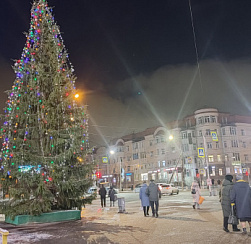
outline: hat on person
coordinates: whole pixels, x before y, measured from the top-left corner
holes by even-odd
[[[229,174],[225,176],[225,179],[231,182],[232,182],[233,178],[233,176]]]

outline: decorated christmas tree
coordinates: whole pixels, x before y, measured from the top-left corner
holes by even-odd
[[[1,167],[2,177],[1,181],[4,192],[9,194],[9,200],[1,202],[1,212],[9,216],[24,214],[38,215],[44,212],[48,212],[54,209],[71,209],[76,207],[80,208],[85,202],[82,198],[83,194],[92,183],[88,176],[91,171],[91,165],[86,162],[86,157],[88,150],[87,113],[86,108],[78,105],[78,95],[75,85],[76,78],[60,33],[59,26],[55,23],[52,10],[48,5],[46,0],[35,0],[31,10],[30,32],[26,34],[27,40],[20,59],[15,62],[14,69],[16,76],[12,89],[7,92],[8,98],[3,119],[3,125],[1,129],[2,144],[1,157]]]

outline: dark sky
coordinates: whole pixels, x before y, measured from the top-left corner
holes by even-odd
[[[90,126],[92,143],[101,144],[113,137],[134,131],[142,130],[150,126],[167,122],[187,115],[204,106],[217,107],[220,111],[250,115],[251,63],[251,0],[190,0],[192,10],[201,77],[198,73],[189,0],[56,0],[48,0],[49,5],[55,7],[53,12],[56,20],[59,25],[78,79],[76,85],[85,91],[83,102],[88,103],[91,119]],[[0,92],[10,88],[14,80],[14,74],[11,69],[12,59],[19,59],[25,43],[23,32],[27,32],[29,28],[31,0],[0,0]],[[0,95],[0,108],[4,106],[4,96]],[[98,134],[105,136],[100,141]]]

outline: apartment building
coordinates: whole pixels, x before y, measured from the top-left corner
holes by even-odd
[[[243,174],[245,180],[249,180],[249,176],[251,164],[251,116],[243,116],[220,112],[214,108],[205,108],[197,110],[191,115],[179,121],[174,121],[163,126],[156,126],[137,133],[133,133],[111,141],[109,148],[102,147],[97,149],[94,156],[102,176],[101,179],[110,182],[118,187],[125,188],[137,185],[143,181],[153,179],[157,182],[172,182],[178,185],[190,186],[195,176],[199,178],[202,184],[206,184],[206,180],[209,174],[211,180],[216,181],[224,179],[225,174],[230,173],[234,175],[239,174]],[[202,149],[203,155],[198,154],[198,149]],[[114,154],[109,153],[112,149]],[[106,158],[105,162],[102,158]]]

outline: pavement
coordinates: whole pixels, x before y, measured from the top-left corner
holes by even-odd
[[[200,210],[194,210],[192,207],[191,192],[187,191],[182,192],[178,195],[169,196],[165,196],[160,199],[160,203],[159,218],[149,217],[144,217],[140,204],[137,193],[125,192],[118,195],[126,198],[126,213],[118,213],[118,206],[112,207],[101,208],[99,199],[95,200],[92,205],[86,206],[82,212],[82,219],[78,221],[43,224],[31,224],[19,226],[15,226],[0,222],[0,228],[7,229],[10,233],[8,237],[8,244],[13,243],[18,244],[32,243],[47,244],[70,244],[76,243],[85,244],[142,244],[157,244],[161,243],[180,244],[203,244],[211,243],[215,244],[222,243],[251,243],[251,237],[240,233],[232,232],[230,227],[230,233],[223,232],[222,227],[222,214],[221,207],[218,196],[208,196],[208,191],[204,190],[202,194],[205,198]]]

